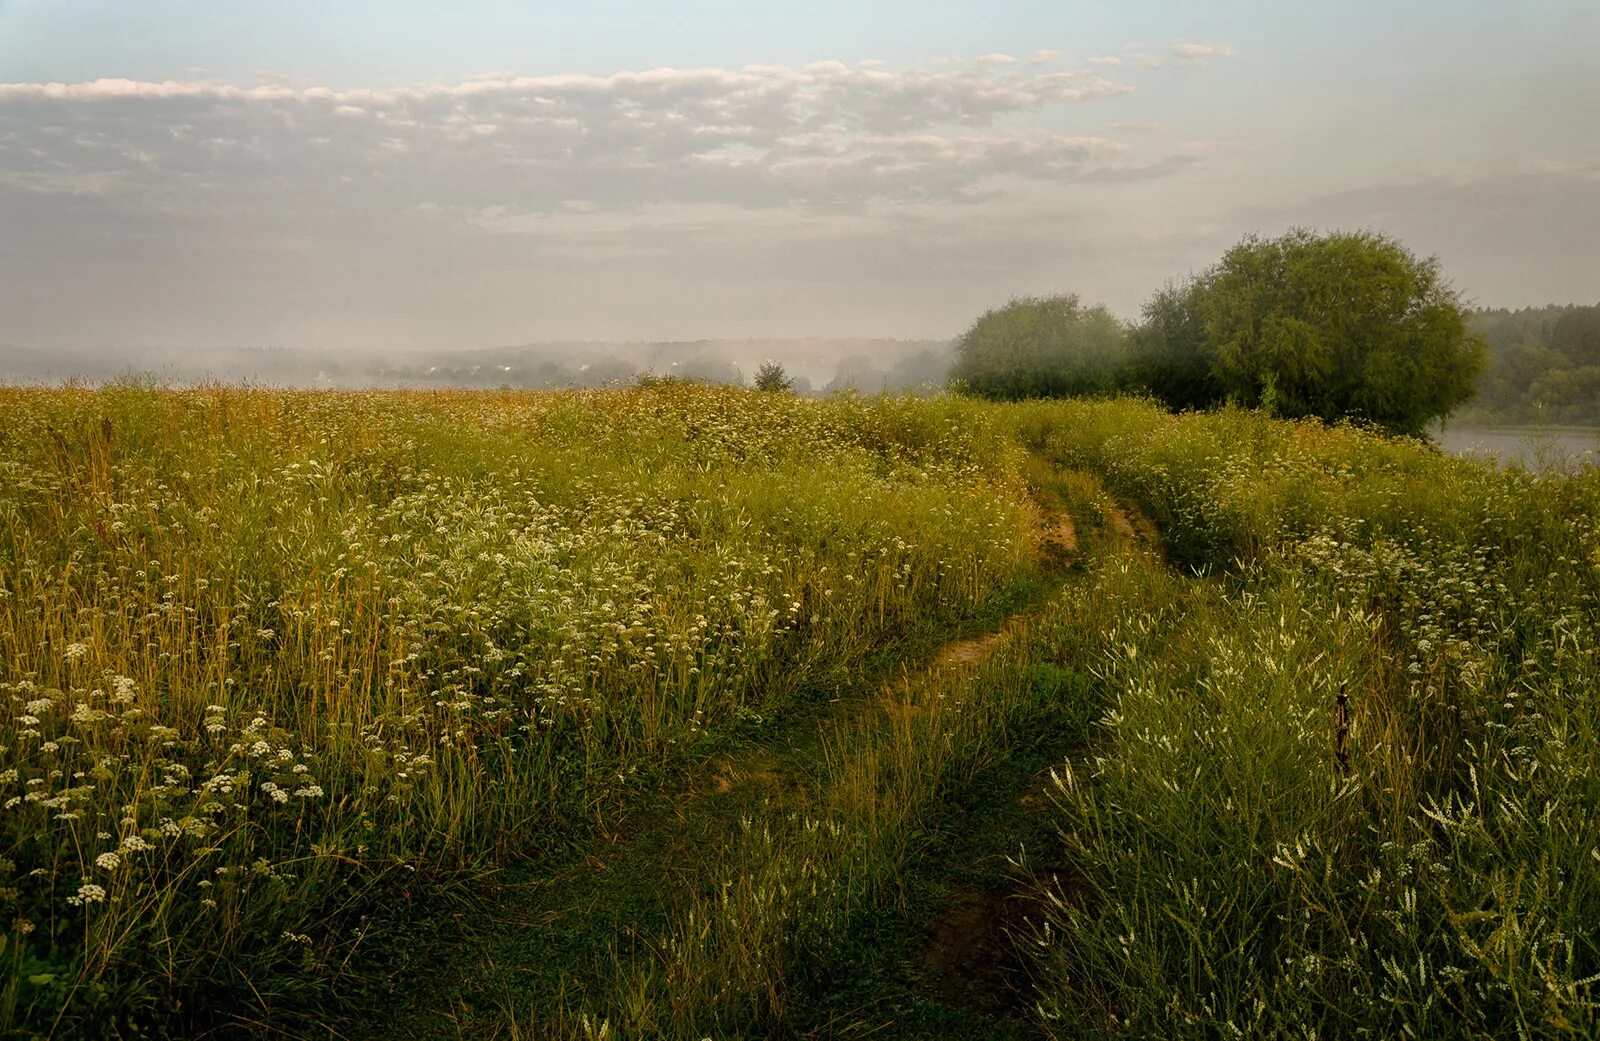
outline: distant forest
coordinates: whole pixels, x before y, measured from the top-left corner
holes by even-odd
[[[1472,313],[1471,325],[1489,346],[1489,359],[1478,385],[1477,396],[1466,404],[1456,421],[1519,424],[1600,425],[1600,305],[1556,305],[1515,310],[1491,309]]]

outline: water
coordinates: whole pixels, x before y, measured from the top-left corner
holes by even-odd
[[[1442,448],[1450,454],[1489,456],[1505,462],[1518,462],[1533,469],[1575,469],[1581,466],[1600,466],[1600,428],[1576,427],[1449,427],[1434,434]]]

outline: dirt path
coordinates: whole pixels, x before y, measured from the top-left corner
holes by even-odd
[[[1080,693],[1093,683],[1069,661],[1051,664],[1061,681],[1061,698],[1043,700],[1043,707],[1023,725],[1026,733],[993,762],[976,773],[950,801],[942,828],[908,865],[900,882],[905,896],[896,913],[876,917],[836,956],[827,976],[831,985],[794,1013],[795,1036],[817,1039],[872,1037],[880,1041],[940,1038],[946,1041],[1029,1041],[1040,1036],[1025,953],[1038,915],[1037,897],[1029,878],[1050,877],[1070,889],[1073,865],[1052,861],[1050,851],[1060,848],[1051,806],[1052,774],[1066,758],[1082,758],[1088,744],[1093,702]],[[1134,506],[1097,491],[1084,527],[1064,527],[1054,543],[1097,561],[1125,553],[1162,552],[1158,529]],[[946,648],[950,654],[975,662],[984,659],[995,644],[981,640]]]
[[[619,964],[651,955],[692,903],[692,896],[718,884],[712,852],[727,847],[751,819],[785,819],[804,813],[826,799],[825,747],[838,747],[837,734],[877,726],[902,703],[907,688],[925,688],[981,666],[1017,629],[1033,620],[1038,606],[1024,604],[991,632],[949,640],[915,664],[904,663],[754,741],[718,756],[691,771],[676,793],[641,796],[623,825],[552,864],[548,857],[536,867],[511,866],[479,891],[472,905],[445,922],[418,923],[418,958],[395,968],[387,1000],[392,1007],[380,1021],[352,1024],[330,1036],[402,1038],[546,1036],[517,1026],[538,1020],[545,1008],[583,1009],[608,996]],[[1011,908],[976,889],[925,909],[934,932],[919,956],[947,986],[954,1007],[976,994],[1009,992],[994,973],[1009,976]],[[1036,544],[1047,567],[1062,582],[1080,550],[1077,522],[1067,512],[1042,509]],[[1000,797],[1010,805],[1006,822],[989,821],[986,840],[1009,840],[1017,830],[1018,778],[1009,778]],[[1119,531],[1134,524],[1120,512],[1101,521]],[[1035,770],[1019,780],[1031,787]]]

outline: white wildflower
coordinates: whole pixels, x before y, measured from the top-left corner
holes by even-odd
[[[70,717],[71,721],[81,724],[95,722],[104,717],[104,713],[94,709],[87,703],[80,702],[75,707]]]
[[[67,898],[68,903],[75,906],[104,902],[107,894],[104,887],[90,883],[83,883],[76,894]]]

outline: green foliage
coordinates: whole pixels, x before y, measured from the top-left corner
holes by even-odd
[[[1085,308],[1074,295],[1020,299],[980,317],[958,343],[951,385],[998,400],[1104,394],[1137,388],[1175,409],[1205,409],[1226,400],[1288,418],[1352,419],[1401,433],[1419,433],[1470,397],[1484,358],[1483,344],[1468,330],[1459,294],[1442,279],[1436,259],[1419,259],[1390,237],[1364,232],[1321,235],[1300,228],[1275,239],[1248,238],[1227,252],[1217,265],[1188,282],[1165,286],[1150,299],[1131,335],[1103,307]],[[1572,373],[1575,383],[1589,385],[1586,371]]]
[[[1001,400],[1113,393],[1117,389],[1127,352],[1127,331],[1103,306],[1084,306],[1075,294],[1053,296],[1019,298],[980,317],[957,342],[957,361],[951,373],[952,383],[977,396]]]
[[[1591,425],[1600,424],[1600,304],[1587,306],[1554,306],[1517,310],[1482,310],[1471,315],[1471,326],[1488,345],[1489,361],[1471,409],[1473,419],[1515,423],[1539,421]]]
[[[1132,330],[1127,384],[1145,391],[1174,410],[1209,408],[1225,399],[1224,389],[1214,371],[1216,354],[1207,338],[1204,319],[1200,307],[1202,285],[1192,279],[1186,283],[1164,286],[1144,305],[1142,321]]]
[[[1600,704],[1591,694],[1600,684],[1600,473],[1544,474],[1485,466],[1350,428],[1278,421],[1237,409],[1174,418],[1139,402],[1033,405],[1017,428],[1060,464],[1092,467],[1160,522],[1169,550],[1186,565],[1227,576],[1188,578],[1149,558],[1125,558],[1098,569],[1079,609],[1099,626],[1080,666],[1101,680],[1103,744],[1062,771],[1057,796],[1062,861],[1073,866],[1070,885],[1040,879],[1048,931],[1040,930],[1039,1006],[1051,1037],[1593,1037],[1600,1028],[1600,833],[1591,809],[1600,797]]]
[[[769,360],[762,363],[759,367],[754,379],[754,388],[759,391],[768,392],[786,392],[791,390],[793,386],[793,380],[787,376],[785,369],[779,362]]]
[[[1389,237],[1365,232],[1320,235],[1299,228],[1276,239],[1249,238],[1232,249],[1200,279],[1193,296],[1213,358],[1211,371],[1227,396],[1241,405],[1260,407],[1270,391],[1275,413],[1288,418],[1311,416],[1330,421],[1347,418],[1374,423],[1396,432],[1418,433],[1469,397],[1484,360],[1482,343],[1468,331],[1459,294],[1444,281],[1436,259],[1420,259]]]

